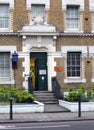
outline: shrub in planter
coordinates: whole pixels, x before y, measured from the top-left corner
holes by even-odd
[[[92,97],[94,97],[94,87],[92,87],[89,92],[89,96]]]
[[[30,103],[34,101],[36,99],[34,95],[29,93],[25,90],[18,92],[17,95],[16,102],[19,103]]]
[[[12,97],[14,98],[14,102],[23,103],[29,102],[33,102],[35,100],[35,96],[32,94],[31,94],[25,90],[19,91],[18,89],[13,87],[14,86],[5,86],[2,88],[0,88],[0,102],[9,102],[11,96]]]
[[[68,94],[67,94],[64,96],[65,100],[72,102],[80,100],[79,99],[80,96],[83,102],[84,101],[88,101],[86,97],[86,87],[83,85],[81,85],[79,89],[75,90],[75,88],[74,87],[70,87],[68,90]]]
[[[92,87],[89,91],[88,98],[89,96],[89,101],[92,102],[94,102],[94,87]]]
[[[16,95],[17,89],[11,86],[9,87],[10,86],[5,86],[2,88],[0,88],[0,101],[9,101],[10,99],[10,97],[14,97],[15,99]]]
[[[18,88],[10,87],[9,92],[10,96],[9,99],[11,97],[16,98],[17,96],[17,92],[19,91]]]
[[[69,93],[65,95],[65,100],[72,102],[79,100],[78,99],[78,95],[76,91],[71,91],[73,92],[69,92]]]

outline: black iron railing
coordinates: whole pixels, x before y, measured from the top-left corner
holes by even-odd
[[[60,86],[58,82],[56,77],[52,77],[52,90],[58,100],[61,96],[60,87]]]
[[[29,76],[28,79],[28,91],[33,94],[33,88],[31,76]]]

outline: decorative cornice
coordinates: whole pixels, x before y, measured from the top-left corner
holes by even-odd
[[[24,35],[28,36],[32,35],[33,37],[33,35],[42,36],[48,36],[46,35],[51,36],[64,37],[94,37],[94,33],[71,33],[57,32],[36,32],[24,31],[26,32],[22,31],[18,31],[18,34],[23,36]]]
[[[36,36],[41,35],[46,35],[50,36],[57,35],[56,29],[53,25],[42,23],[41,22],[39,19],[38,22],[35,22],[32,24],[27,25],[23,26],[22,30],[21,30],[17,32],[21,35],[38,35]]]
[[[0,32],[0,36],[21,36],[19,35],[24,36],[35,36],[33,35],[38,36],[52,36],[65,37],[65,36],[68,37],[94,37],[94,33],[70,33],[56,32],[36,32],[24,31],[26,32],[22,31],[17,31],[19,32]]]
[[[62,33],[59,33],[60,38],[61,36],[65,36],[72,37],[70,36],[81,37],[93,37],[94,35],[94,33],[66,33],[60,32]]]
[[[0,36],[17,36],[18,34],[19,33],[9,32],[0,32]]]
[[[52,32],[20,32],[19,30],[18,34],[22,36],[58,36],[59,34],[60,33]]]

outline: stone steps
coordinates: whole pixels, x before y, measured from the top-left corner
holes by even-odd
[[[52,92],[46,91],[34,91],[34,95],[36,96],[37,100],[43,103],[48,104],[54,104],[58,103],[58,101],[54,94]]]

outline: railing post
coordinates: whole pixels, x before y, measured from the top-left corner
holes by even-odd
[[[31,80],[31,77],[29,75],[28,80],[28,91],[33,94],[33,88]]]
[[[78,103],[78,117],[81,117],[81,96],[79,96]]]
[[[12,110],[13,107],[13,103],[12,105],[13,101],[13,98],[11,96],[10,101],[10,120],[14,119],[13,118],[13,108]]]

